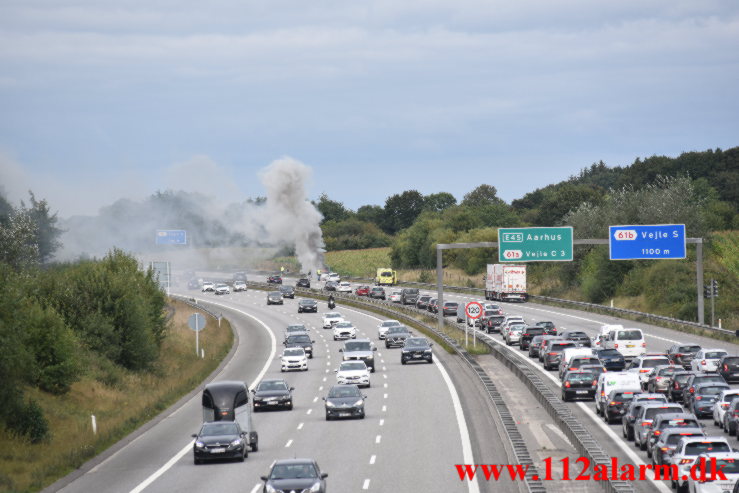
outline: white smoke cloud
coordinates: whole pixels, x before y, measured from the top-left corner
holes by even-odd
[[[284,157],[272,162],[261,174],[261,180],[267,192],[266,213],[264,217],[264,227],[268,231],[271,241],[294,246],[298,260],[304,272],[313,271],[323,268],[322,252],[324,244],[320,227],[321,214],[307,198],[306,185],[311,177],[311,169],[304,164],[290,157]]]

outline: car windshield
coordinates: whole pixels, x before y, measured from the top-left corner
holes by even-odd
[[[678,352],[681,353],[696,353],[701,350],[701,347],[697,345],[690,345],[688,346],[681,346],[678,348]]]
[[[258,391],[265,391],[286,390],[288,385],[283,381],[266,381],[260,383],[257,388]]]
[[[402,326],[392,326],[394,327],[390,327],[388,331],[389,334],[394,333],[407,333],[407,331],[406,327]]]
[[[358,361],[353,361],[347,362],[342,363],[340,367],[340,371],[347,371],[366,370],[367,368],[364,362]]]
[[[588,372],[581,373],[569,373],[566,380],[573,381],[591,381],[595,379],[595,374]]]
[[[653,368],[657,366],[669,364],[669,360],[666,358],[661,358],[657,359],[646,359],[642,361],[641,367],[644,368]]]
[[[282,479],[294,479],[315,478],[319,477],[316,470],[312,463],[299,463],[297,464],[276,464],[273,468],[269,479],[277,480]]]
[[[235,435],[239,434],[239,430],[238,425],[234,422],[218,422],[216,423],[207,423],[203,425],[201,431],[200,435],[212,436]]]
[[[408,338],[405,343],[405,348],[418,347],[427,347],[429,346],[428,341],[424,338]]]
[[[658,372],[658,376],[669,376],[673,374],[677,371],[677,368],[673,367],[667,367],[669,368],[664,368],[659,370]]]
[[[306,327],[304,325],[300,324],[301,325],[290,325],[287,327],[287,331],[306,331]]]
[[[721,391],[726,390],[726,387],[722,386],[711,386],[707,387],[702,387],[696,392],[702,395],[717,395],[721,393]]]
[[[641,330],[634,329],[632,330],[623,330],[617,331],[617,339],[622,340],[639,340],[643,339]]]
[[[555,325],[551,322],[545,321],[541,322],[537,322],[536,325],[541,326],[547,328],[553,328],[554,326]]]
[[[292,356],[290,357],[298,356],[302,356],[305,354],[303,349],[301,348],[289,348],[291,349],[286,349],[283,354],[285,356]]]
[[[329,391],[328,397],[335,398],[341,398],[360,397],[361,395],[359,389],[355,386],[347,386],[343,387],[332,387]]]
[[[705,352],[705,358],[708,359],[718,359],[727,354],[725,351],[713,351],[709,352]]]
[[[331,318],[341,318],[341,317],[340,313],[334,312],[329,312],[331,313],[326,313],[324,316],[324,318],[330,319]]]
[[[296,335],[293,335],[288,338],[288,342],[295,343],[311,342],[309,336],[306,334],[300,334]]]
[[[350,328],[354,326],[349,322],[340,322],[335,325],[336,328]]]
[[[682,407],[671,407],[666,406],[662,407],[649,408],[647,410],[646,408],[644,418],[647,419],[652,419],[660,414],[668,413],[672,413],[683,412]]]
[[[716,452],[730,452],[731,450],[728,444],[724,442],[704,441],[700,442],[694,442],[686,444],[684,456],[696,456],[703,453]]]
[[[313,300],[301,300],[299,303],[303,305],[306,305],[313,304],[316,302]]]
[[[400,322],[392,320],[390,320],[382,322],[381,326],[384,327],[398,326],[401,325]]]
[[[344,347],[345,352],[360,351],[371,351],[371,343],[368,341],[351,341],[345,343],[345,349]]]

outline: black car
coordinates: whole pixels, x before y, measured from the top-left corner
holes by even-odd
[[[284,304],[282,293],[278,291],[273,291],[275,292],[269,292],[267,295],[267,305],[276,304]]]
[[[330,388],[327,397],[323,398],[325,405],[326,419],[327,421],[333,418],[350,417],[357,417],[361,419],[365,417],[364,401],[368,396],[361,394],[357,385],[352,384],[350,385],[335,385]]]
[[[406,326],[401,325],[399,326],[394,326],[389,328],[386,334],[385,339],[385,348],[396,347],[402,347],[408,337],[413,337],[409,330]]]
[[[208,460],[231,459],[237,459],[243,462],[248,455],[246,436],[247,435],[235,421],[205,422],[201,427],[199,433],[191,435],[195,440],[193,447],[194,457],[194,464],[199,464],[204,461]]]
[[[304,278],[300,278],[296,283],[296,287],[305,288],[310,288],[311,286],[310,279],[306,277]]]
[[[521,350],[528,350],[531,341],[533,337],[541,335],[545,335],[545,330],[543,327],[533,326],[526,326],[522,332],[519,344]]]
[[[577,343],[585,347],[591,347],[592,342],[589,336],[584,332],[580,331],[566,330],[560,334],[563,339],[572,341]]]
[[[411,304],[415,304],[417,302],[419,295],[419,290],[416,288],[403,288],[401,291],[401,305]]]
[[[692,403],[692,399],[695,389],[698,384],[705,383],[725,384],[726,383],[722,376],[717,374],[693,373],[687,377],[685,384],[683,384],[683,404],[687,409]]]
[[[576,370],[567,372],[563,377],[561,386],[562,400],[566,402],[574,398],[583,398],[594,399],[597,384],[597,380],[594,374],[590,372]]]
[[[443,309],[442,308],[443,316],[456,316],[458,310],[459,304],[460,303],[454,302],[444,302]]]
[[[293,401],[292,392],[294,388],[289,386],[284,379],[267,379],[261,381],[252,392],[254,394],[253,401],[253,408],[255,412],[271,408],[281,408],[289,410],[293,410]]]
[[[267,476],[261,476],[260,478],[264,483],[262,493],[285,492],[304,492],[326,493],[326,479],[328,474],[322,473],[316,461],[311,459],[286,459],[276,461],[273,463]]]
[[[283,298],[287,298],[294,299],[295,297],[295,292],[293,287],[291,286],[286,286],[282,285],[284,286],[280,286],[280,292],[282,293],[283,297]]]
[[[405,340],[405,342],[401,350],[401,363],[404,365],[412,361],[424,361],[428,363],[433,363],[432,344],[424,337],[410,337]]]
[[[696,374],[696,372],[685,370],[687,371],[676,371],[670,378],[667,395],[669,400],[676,402],[682,402],[683,396],[684,386],[690,376]]]
[[[310,339],[310,336],[306,334],[289,335],[283,343],[287,348],[292,347],[302,347],[305,351],[309,359],[312,359],[313,355],[313,345],[314,341]]]
[[[534,325],[544,327],[546,332],[546,335],[558,335],[558,332],[556,327],[554,323],[550,321],[539,321],[534,324]]]
[[[672,364],[681,366],[686,369],[690,369],[692,361],[696,353],[702,349],[701,346],[694,344],[675,344],[668,349],[667,356],[671,363]]]
[[[386,293],[384,288],[382,287],[371,287],[369,293],[369,298],[377,299],[386,300]]]
[[[429,302],[432,298],[430,295],[420,295],[416,303],[416,308],[423,310],[426,310]]]
[[[432,313],[438,313],[438,299],[436,298],[431,298],[427,304],[426,309],[428,311]]]
[[[309,299],[301,299],[298,303],[298,313],[308,312],[312,312],[317,313],[318,304],[315,300]]]
[[[280,275],[272,275],[268,277],[267,282],[269,284],[282,284],[282,276]]]
[[[603,415],[605,421],[610,424],[611,423],[620,420],[633,399],[635,394],[639,393],[639,389],[627,390],[616,389],[611,392],[608,397]]]
[[[624,356],[616,349],[594,349],[593,353],[601,362],[607,371],[623,371],[626,365]]]
[[[721,357],[719,361],[718,368],[718,373],[728,382],[739,380],[739,356],[734,356],[726,355]]]
[[[377,347],[368,339],[356,339],[345,342],[344,347],[338,350],[343,353],[343,361],[358,360],[363,361],[367,367],[371,372],[375,372],[374,352],[377,351]]]
[[[488,333],[500,332],[500,327],[505,319],[505,315],[496,314],[491,315],[482,317],[480,321],[480,329]]]

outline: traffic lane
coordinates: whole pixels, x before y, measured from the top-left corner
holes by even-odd
[[[202,422],[201,396],[199,390],[188,399],[173,406],[135,433],[132,441],[94,467],[87,473],[61,489],[64,493],[97,491],[130,492],[186,447],[192,441],[191,434],[197,432]],[[265,363],[271,348],[271,340],[262,327],[251,319],[241,317],[235,318],[232,325],[239,339],[239,344],[232,358],[214,379],[225,379],[225,376],[238,373],[246,376],[259,374]],[[243,344],[246,340],[250,341],[249,345]],[[105,423],[100,423],[102,431]]]

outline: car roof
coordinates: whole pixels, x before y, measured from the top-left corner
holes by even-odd
[[[699,438],[705,438],[705,433],[702,428],[694,427],[687,427],[685,428],[667,428],[663,431],[661,435],[661,439],[666,436],[671,435],[679,435],[689,433],[701,434]]]
[[[316,462],[315,460],[306,458],[294,458],[292,459],[285,459],[275,460],[271,466],[278,465],[293,465],[309,463],[314,465]]]

